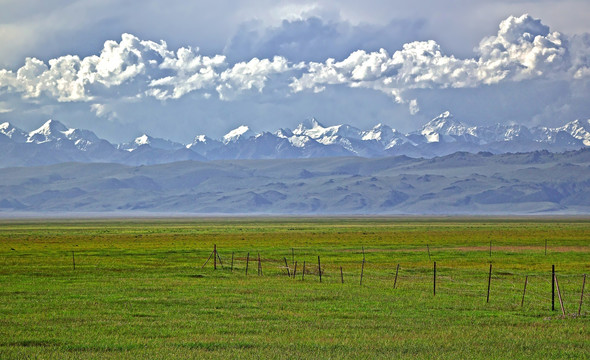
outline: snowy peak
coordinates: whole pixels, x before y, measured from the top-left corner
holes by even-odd
[[[297,126],[295,130],[291,131],[296,135],[303,135],[311,130],[311,132],[321,132],[321,131],[326,128],[318,121],[314,118],[310,118],[312,119],[307,119],[302,122]]]
[[[68,128],[60,122],[55,120],[49,120],[42,125],[42,126],[35,130],[29,133],[27,142],[43,143],[51,141],[61,140],[67,138],[65,132],[68,131]]]
[[[240,140],[241,139],[245,139],[253,135],[253,133],[248,126],[242,125],[236,128],[237,129],[232,130],[225,135],[223,137],[223,143],[225,144],[234,143]]]
[[[386,150],[394,148],[410,142],[410,141],[405,135],[390,127],[386,125],[382,124],[378,124],[370,130],[362,132],[362,141],[375,141],[381,144]]]
[[[455,120],[453,116],[449,111],[446,111],[441,114],[423,126],[420,132],[426,139],[427,142],[453,142],[456,140],[451,136],[457,136],[472,135],[475,129],[467,127],[465,124]]]
[[[187,145],[187,147],[190,147],[192,145],[201,144],[201,143],[205,144],[213,140],[203,134],[196,136],[191,144]]]
[[[577,120],[573,121],[558,129],[566,132],[575,138],[581,140],[585,146],[590,146],[590,119],[585,120]]]
[[[149,144],[150,144],[152,139],[149,135],[145,134],[144,134],[134,139],[134,143],[138,146]]]
[[[186,147],[182,144],[178,143],[168,140],[160,138],[156,138],[151,136],[144,133],[140,136],[134,139],[132,142],[121,144],[118,147],[119,149],[131,152],[137,149],[142,146],[147,145],[153,148],[165,150],[176,150]]]
[[[186,148],[191,150],[203,156],[206,156],[208,152],[216,149],[220,148],[223,144],[219,141],[212,139],[205,135],[197,135],[194,139],[192,143],[186,145]]]
[[[313,118],[300,123],[295,130],[285,128],[255,135],[248,126],[242,125],[229,132],[220,139],[212,139],[205,135],[197,135],[192,142],[186,145],[144,134],[115,148],[112,144],[99,138],[91,131],[69,128],[55,120],[48,121],[36,130],[26,133],[7,122],[0,125],[0,151],[12,152],[0,166],[20,166],[32,164],[32,157],[36,163],[72,161],[90,162],[95,161],[137,164],[166,163],[183,160],[206,159],[210,160],[275,158],[275,159],[349,156],[376,157],[399,155],[429,158],[451,154],[459,151],[466,152],[484,151],[493,153],[524,152],[543,150],[558,152],[590,147],[590,120],[576,120],[559,127],[528,127],[521,125],[498,124],[490,126],[468,126],[455,119],[450,112],[444,112],[427,123],[419,130],[404,134],[384,124],[379,124],[366,131],[346,124],[325,126]]]
[[[391,127],[382,124],[378,124],[371,129],[371,130],[362,132],[362,140],[368,141],[373,140],[381,142],[386,142],[390,140],[393,136],[395,131]]]
[[[3,122],[5,123],[0,124],[0,134],[2,134],[9,138],[13,141],[20,143],[26,142],[28,135],[27,133],[20,129],[14,126],[8,122]]]

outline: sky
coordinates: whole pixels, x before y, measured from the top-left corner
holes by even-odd
[[[420,0],[412,1],[381,0],[351,1],[254,1],[220,0],[213,2],[137,0],[0,0],[0,122],[8,121],[25,130],[32,130],[51,118],[73,127],[88,129],[113,142],[125,142],[144,133],[188,144],[199,133],[219,137],[243,123],[256,131],[274,131],[283,127],[293,128],[300,122],[313,116],[325,125],[346,123],[366,130],[381,122],[406,133],[415,130],[447,109],[467,125],[518,124],[529,126],[560,126],[575,119],[590,119],[590,24],[587,20],[590,4],[587,0],[541,1]]]

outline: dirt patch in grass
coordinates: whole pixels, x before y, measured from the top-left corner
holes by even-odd
[[[492,246],[492,251],[513,252],[544,251],[544,246]],[[489,251],[489,246],[461,246],[459,247],[430,247],[430,251],[461,251],[470,252]],[[548,247],[547,252],[590,252],[590,246],[559,246],[555,247]],[[422,248],[414,248],[388,249],[364,249],[364,253],[398,252],[422,252],[427,251],[426,247]],[[336,249],[335,252],[355,252],[362,253],[362,250],[356,249]]]

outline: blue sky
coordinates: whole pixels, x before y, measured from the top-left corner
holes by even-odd
[[[500,123],[557,126],[578,118],[590,119],[590,43],[589,2],[575,0],[557,1],[364,1],[218,1],[214,2],[86,0],[82,1],[0,0],[0,121],[8,121],[26,130],[33,129],[51,117],[73,127],[87,128],[112,141],[125,141],[144,133],[187,143],[202,132],[217,137],[244,123],[259,131],[273,131],[281,127],[291,127],[312,116],[327,124],[347,123],[365,129],[382,122],[402,131],[412,131],[443,111],[450,110],[458,119],[472,125]]]

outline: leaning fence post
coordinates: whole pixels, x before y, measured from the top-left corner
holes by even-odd
[[[322,281],[322,273],[320,260],[320,256],[318,256],[318,265],[319,279],[321,283]]]
[[[397,265],[395,278],[394,283],[394,284],[393,288],[395,289],[396,287],[398,275],[400,264],[399,266],[399,262]]]
[[[288,277],[291,277],[290,272],[290,270],[285,256],[284,258],[285,266],[286,268]]]
[[[341,280],[342,285],[344,283],[343,276],[343,271],[342,266],[340,266]]]
[[[209,256],[205,263],[202,265],[201,270],[205,267],[210,260],[213,255],[213,251]]]
[[[223,270],[223,267],[224,269],[223,265],[220,255],[218,251],[216,251],[217,256],[220,264]]]
[[[297,267],[297,262],[296,260],[294,264],[293,279],[295,279]]]
[[[555,265],[552,265],[552,292],[551,297],[552,311],[555,311]]]
[[[562,312],[562,315],[565,316],[565,311],[562,299],[557,278],[557,276],[556,275],[554,279],[558,294],[558,296]]]
[[[526,291],[528,280],[528,274],[525,278],[524,288],[523,293],[521,304],[521,308],[523,306],[525,297]]]
[[[584,274],[583,277],[583,281],[581,295],[579,306],[578,315],[582,314],[581,313],[581,309],[583,301],[584,291],[585,284],[586,280],[586,274]]]
[[[490,290],[491,284],[491,278],[492,268],[492,264],[490,264],[489,273],[488,282],[487,297],[487,301],[485,302],[489,303]]]

